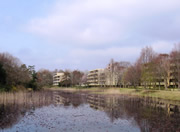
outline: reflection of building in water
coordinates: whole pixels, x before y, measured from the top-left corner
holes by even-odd
[[[34,108],[39,108],[43,106],[47,106],[51,104],[61,104],[64,106],[74,106],[74,109],[82,104],[88,103],[91,108],[98,110],[104,111],[112,122],[117,119],[124,120],[133,121],[134,124],[139,126],[142,131],[176,131],[180,130],[180,125],[179,127],[180,119],[180,105],[174,105],[170,102],[166,102],[162,100],[158,99],[144,98],[140,98],[129,96],[122,95],[118,96],[110,95],[101,95],[85,93],[75,92],[76,93],[58,91],[50,92],[42,91],[44,92],[26,93],[20,93],[22,94],[17,93],[5,96],[9,98],[2,99],[0,95],[0,129],[5,128],[12,127],[20,118],[24,116],[26,112],[31,111],[33,112]]]
[[[116,96],[117,97],[110,97],[112,96],[107,97],[102,95],[88,95],[87,100],[91,107],[95,109],[104,110],[108,110],[110,111],[115,108],[119,108],[118,106],[122,104],[120,101],[123,102],[127,100],[131,100],[130,103],[133,104],[138,102],[138,105],[143,106],[147,106],[159,109],[165,109],[168,114],[172,114],[177,111],[180,110],[180,102],[179,105],[174,104],[170,104],[173,102],[166,101],[158,98],[147,98],[149,97],[143,98],[138,98],[136,97],[128,98],[124,96],[124,98],[121,94],[121,98]]]
[[[88,95],[87,100],[87,102],[91,105],[89,106],[95,109],[103,110],[105,107],[105,102],[106,104],[105,99],[106,98],[104,98],[99,95]]]
[[[58,105],[62,105],[69,106],[70,104],[70,103],[69,99],[64,97],[61,95],[56,91],[54,93],[53,91],[54,103],[54,104]]]
[[[72,105],[75,107],[77,107],[86,102],[88,103],[91,108],[98,110],[104,111],[110,119],[112,122],[117,119],[121,119],[130,120],[134,121],[134,124],[137,125],[141,128],[141,131],[168,131],[166,130],[173,131],[178,130],[180,121],[180,105],[174,105],[170,102],[164,101],[159,99],[145,98],[140,98],[122,95],[120,96],[107,95],[87,94],[78,93],[62,92],[57,92],[56,101],[65,106],[66,105]],[[172,129],[167,129],[170,128]]]
[[[68,92],[56,91],[58,92],[54,92],[54,100],[55,104],[64,104],[62,105],[67,106],[71,105],[75,107],[77,107],[82,104],[86,102],[85,94],[78,93],[74,93]]]
[[[132,97],[128,98],[127,96],[122,96],[118,97],[98,95],[89,95],[87,100],[90,105],[90,107],[96,109],[100,110],[105,111],[107,115],[108,115],[112,122],[116,119],[133,119],[137,122],[134,123],[141,127],[142,132],[143,131],[148,131],[159,130],[166,131],[168,127],[172,129],[168,129],[171,131],[177,130],[178,126],[178,123],[180,123],[180,104],[178,105],[168,104],[171,102],[167,102],[159,99],[146,98],[142,98]],[[173,128],[172,126],[176,125]],[[171,119],[171,123],[169,122]],[[167,127],[163,127],[166,126],[168,126]],[[180,131],[180,126],[179,129]]]
[[[122,119],[127,118],[132,118],[132,117],[136,120],[139,125],[142,125],[142,120],[147,120],[151,125],[152,127],[151,120],[148,119],[151,119],[155,121],[160,120],[164,120],[165,117],[172,118],[175,114],[180,120],[180,115],[179,111],[180,109],[180,105],[174,105],[169,102],[158,99],[146,98],[141,98],[125,96],[121,95],[122,96],[114,96],[110,95],[106,96],[107,95],[87,94],[76,93],[64,92],[58,92],[56,98],[57,103],[65,105],[72,105],[76,107],[86,102],[90,105],[91,108],[98,110],[104,111],[108,115],[111,120],[112,121],[113,121],[120,118]],[[163,114],[163,116],[157,118],[157,116],[161,116],[159,115]],[[147,126],[141,126],[144,127],[149,127]]]
[[[87,100],[90,105],[90,107],[98,110],[105,111],[109,117],[110,117],[113,122],[114,118],[115,117],[117,117],[114,114],[114,110],[117,109],[117,110],[119,109],[118,100],[115,98],[111,96],[95,95],[89,95],[87,98]]]

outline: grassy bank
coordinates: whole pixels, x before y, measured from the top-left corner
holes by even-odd
[[[147,90],[137,89],[139,90],[131,89],[120,89],[120,92],[123,93],[128,93],[132,95],[145,96],[150,97],[154,97],[163,99],[176,101],[180,101],[180,91],[173,91],[157,90]]]
[[[126,94],[130,95],[139,96],[154,97],[168,100],[176,101],[180,101],[180,91],[177,90],[173,91],[157,90],[151,90],[139,89],[123,88],[97,88],[99,87],[91,88],[64,88],[54,87],[50,89],[53,90],[62,90],[74,92],[79,91],[85,92],[89,92],[97,94]]]

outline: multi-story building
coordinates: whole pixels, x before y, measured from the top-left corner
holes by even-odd
[[[106,78],[106,86],[121,86],[122,84],[121,80],[125,71],[127,68],[129,64],[128,62],[117,62],[111,61],[108,65],[105,70]]]
[[[124,71],[124,69],[125,69],[127,68],[118,62],[115,62],[112,60],[105,69],[99,69],[91,70],[88,75],[87,81],[90,87],[91,86],[103,86],[101,87],[106,86],[119,86],[122,84],[120,84],[121,82],[119,81]]]
[[[105,85],[105,78],[104,69],[94,69],[96,70],[92,70],[88,73],[87,82],[89,85],[90,86],[101,86]]]
[[[64,76],[64,73],[55,73],[53,77],[53,84],[54,86],[58,86],[59,84],[62,80]]]

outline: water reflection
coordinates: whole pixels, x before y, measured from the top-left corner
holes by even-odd
[[[168,102],[159,99],[143,98],[139,98],[130,96],[108,95],[99,95],[95,94],[74,92],[74,93],[62,91],[41,91],[43,92],[29,93],[12,93],[1,95],[0,100],[0,130],[8,131],[17,129],[12,129],[15,125],[22,124],[24,122],[28,123],[26,118],[42,121],[44,118],[48,118],[44,124],[45,127],[46,123],[50,124],[47,129],[43,129],[38,127],[44,123],[29,127],[29,130],[40,130],[49,131],[49,128],[51,128],[55,131],[60,131],[58,130],[67,131],[94,131],[93,126],[95,130],[104,131],[106,130],[111,131],[138,131],[149,132],[153,131],[157,132],[166,131],[168,132],[173,131],[180,131],[180,104],[173,105]],[[41,119],[36,117],[40,117],[41,114]],[[30,115],[31,113],[36,115]],[[63,125],[65,122],[66,126]],[[24,129],[25,131],[28,129]],[[82,129],[80,128],[85,127]]]
[[[20,120],[26,113],[26,112],[30,112],[30,113],[37,108],[39,108],[43,106],[47,106],[53,103],[53,98],[52,100],[53,95],[52,92],[44,91],[40,91],[42,92],[30,92],[12,93],[1,93],[0,98],[0,129],[10,128]]]
[[[90,94],[85,96],[77,93],[78,94],[66,93],[58,93],[60,94],[62,98],[64,98],[69,101],[69,105],[74,103],[74,99],[80,103],[84,103],[86,100],[88,104],[89,104],[91,108],[98,110],[105,111],[107,115],[111,120],[112,122],[117,119],[129,119],[133,118],[136,122],[142,131],[180,131],[180,106],[176,105],[169,104],[169,102],[158,99],[144,98],[131,97],[123,96],[98,95],[94,95]]]

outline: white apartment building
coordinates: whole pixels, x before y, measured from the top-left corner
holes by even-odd
[[[87,78],[87,82],[89,85],[90,86],[97,86],[104,85],[105,84],[105,80],[104,69],[94,69],[96,70],[91,70],[88,74]]]
[[[54,86],[58,86],[59,84],[62,80],[64,76],[64,73],[55,73],[53,77],[53,84]]]

